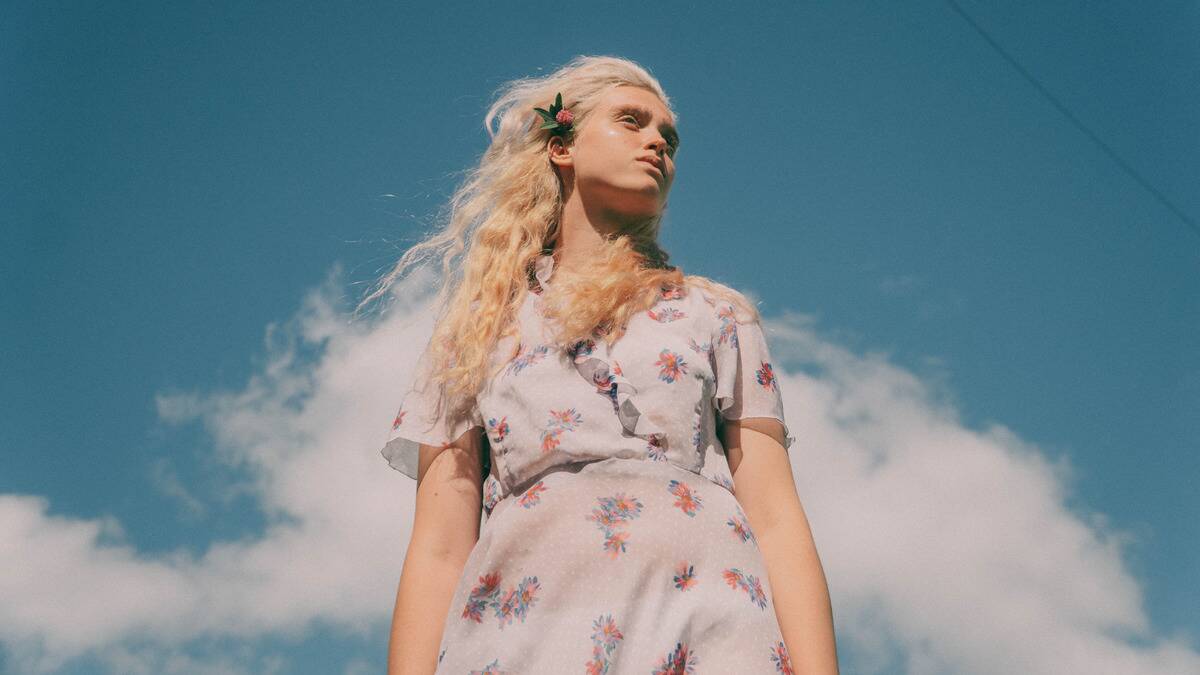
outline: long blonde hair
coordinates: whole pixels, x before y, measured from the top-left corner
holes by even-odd
[[[488,367],[498,340],[516,332],[516,313],[530,289],[534,262],[540,254],[552,252],[557,245],[564,187],[546,152],[549,131],[540,129],[542,119],[532,110],[536,106],[546,108],[561,91],[564,106],[574,112],[574,131],[585,126],[600,97],[614,86],[636,86],[657,95],[669,110],[672,103],[658,81],[644,68],[631,60],[609,56],[579,56],[544,77],[515,79],[501,86],[483,121],[491,140],[479,163],[470,170],[447,204],[444,228],[408,249],[356,309],[385,293],[409,266],[440,253],[443,282],[434,303],[440,310],[429,346],[429,374],[456,415],[466,412],[466,405],[494,371]],[[604,241],[582,270],[555,269],[553,282],[544,297],[543,314],[556,328],[556,344],[564,348],[588,338],[616,341],[633,315],[652,306],[664,290],[700,287],[731,302],[742,317],[758,319],[758,312],[740,293],[704,277],[683,274],[677,267],[666,264],[669,256],[657,243],[662,218],[659,214],[624,228]]]

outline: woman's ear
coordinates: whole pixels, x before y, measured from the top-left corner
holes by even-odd
[[[547,145],[547,149],[550,160],[553,164],[559,167],[569,167],[573,164],[572,148],[566,146],[561,136],[556,135],[550,137]]]

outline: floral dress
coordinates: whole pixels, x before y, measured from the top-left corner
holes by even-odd
[[[602,340],[586,340],[567,350],[554,347],[539,311],[542,289],[548,288],[555,260],[543,254],[534,266],[539,288],[527,294],[520,311],[520,335],[503,338],[495,353],[516,356],[481,389],[470,416],[455,420],[434,413],[436,388],[414,384],[405,395],[382,453],[394,469],[415,479],[419,444],[445,445],[477,425],[487,434],[489,464],[483,486],[482,527],[450,603],[438,657],[437,674],[635,673],[644,675],[792,673],[789,657],[776,617],[764,559],[739,501],[717,430],[718,421],[766,416],[784,422],[782,398],[760,323],[735,321],[732,305],[693,287],[664,291],[656,306],[634,317],[610,351]]]

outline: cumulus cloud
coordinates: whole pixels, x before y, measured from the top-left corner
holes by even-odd
[[[256,538],[212,542],[200,553],[140,554],[112,518],[52,516],[44,496],[0,494],[0,642],[12,672],[50,672],[80,657],[98,659],[113,672],[289,672],[287,657],[243,649],[206,660],[183,656],[185,647],[211,639],[251,642],[272,635],[300,637],[317,622],[363,637],[388,624],[414,506],[412,482],[388,467],[379,452],[417,356],[433,326],[421,302],[428,278],[420,273],[399,288],[391,312],[375,325],[348,323],[337,268],[287,324],[267,326],[266,360],[238,390],[159,395],[160,418],[171,424],[199,421],[212,439],[213,458],[242,473],[267,523]],[[831,587],[844,672],[977,673],[1200,673],[1200,657],[1186,636],[1157,635],[1146,616],[1141,589],[1123,560],[1132,538],[1111,528],[1101,514],[1069,509],[1071,476],[1066,460],[1055,461],[1004,426],[969,429],[957,417],[950,393],[875,354],[856,354],[821,336],[807,316],[788,314],[766,323],[796,441],[790,457]],[[158,467],[154,481],[186,504],[186,518],[207,518],[202,495],[183,487],[186,479]],[[370,665],[347,658],[346,673],[364,671]]]

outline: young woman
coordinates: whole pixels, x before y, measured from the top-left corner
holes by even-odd
[[[656,237],[675,173],[679,140],[669,99],[657,80],[635,62],[613,57],[579,57],[547,77],[510,82],[485,117],[492,144],[450,202],[447,228],[406,252],[369,301],[421,255],[440,251],[446,278],[436,302],[442,311],[382,452],[393,468],[417,480],[416,512],[396,600],[389,653],[389,673],[713,673],[837,673],[830,595],[792,476],[782,398],[757,312],[740,292],[669,265]]]

